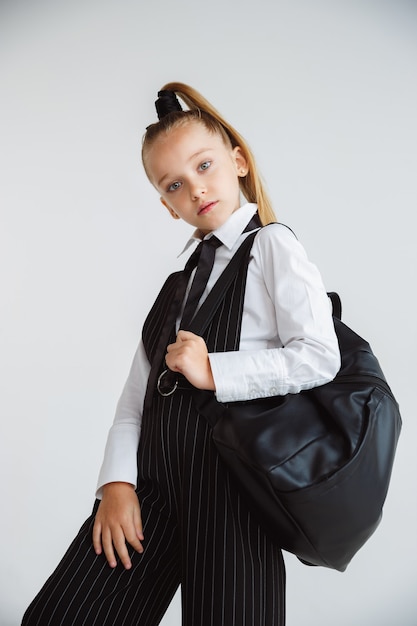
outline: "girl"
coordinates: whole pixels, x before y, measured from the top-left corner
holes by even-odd
[[[58,567],[25,613],[23,625],[130,625],[153,626],[159,623],[177,588],[181,583],[184,626],[283,626],[285,619],[285,573],[281,550],[269,538],[241,498],[213,446],[208,425],[195,409],[194,396],[200,389],[213,391],[219,401],[225,402],[298,392],[331,381],[341,366],[328,298],[317,269],[309,262],[302,247],[289,229],[276,223],[260,230],[259,226],[276,221],[247,143],[199,93],[184,84],[172,83],[164,87],[155,103],[160,121],[148,127],[143,142],[143,164],[148,177],[173,219],[183,219],[195,228],[187,247],[203,239],[206,251],[213,244],[214,266],[201,295],[193,293],[203,269],[203,251],[193,283],[191,266],[169,278],[146,321],[143,334],[110,431],[98,485],[97,500],[94,510]],[[245,237],[255,229],[259,229],[251,251],[245,288],[241,270],[202,338],[188,331],[186,318],[193,315],[191,302],[201,304]],[[231,336],[229,321],[239,294],[242,304],[240,335]],[[161,373],[165,367],[178,375],[178,388],[163,389]],[[190,108],[183,111],[176,95]],[[181,293],[181,280],[188,293]],[[241,205],[241,193],[248,202]]]

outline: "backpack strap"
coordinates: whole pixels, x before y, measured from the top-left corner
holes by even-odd
[[[341,299],[338,293],[334,292],[328,292],[327,294],[331,301],[333,309],[333,316],[341,321],[342,317],[342,306]]]
[[[245,258],[249,253],[258,232],[258,229],[248,235],[238,249],[218,279],[200,308],[197,312],[188,329],[195,334],[202,335],[209,325],[220,305],[227,290],[240,268]]]

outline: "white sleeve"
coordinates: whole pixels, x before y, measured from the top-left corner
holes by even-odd
[[[217,400],[224,402],[243,400],[293,393],[329,382],[334,378],[340,367],[340,353],[332,319],[330,302],[316,266],[309,261],[304,249],[290,230],[282,225],[273,225],[260,231],[254,242],[245,298],[245,303],[251,288],[249,282],[251,278],[263,283],[262,299],[256,304],[262,321],[263,308],[276,318],[272,322],[276,331],[276,347],[209,354],[215,384]],[[250,331],[256,334],[256,324]]]
[[[134,357],[130,372],[117,406],[114,421],[108,435],[103,461],[99,475],[96,494],[97,498],[102,498],[102,488],[106,483],[118,481],[130,483],[135,486],[137,481],[137,452],[140,436],[143,405],[150,369],[150,365],[146,355],[142,341],[140,341],[138,348]]]

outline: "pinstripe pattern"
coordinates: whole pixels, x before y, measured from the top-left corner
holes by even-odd
[[[184,626],[283,626],[285,619],[285,571],[281,552],[261,529],[238,492],[215,449],[206,420],[196,412],[191,389],[178,391],[166,398],[154,392],[149,410],[145,411],[138,454],[138,496],[141,504],[145,541],[142,556],[132,550],[132,570],[126,571],[120,564],[113,570],[107,566],[104,556],[95,555],[91,541],[94,513],[85,523],[57,569],[28,609],[22,622],[23,626],[156,626],[162,618],[177,588],[181,584]],[[210,352],[238,349],[247,266],[243,265],[205,334]],[[174,292],[174,280],[166,282],[165,296],[158,299],[148,318],[144,338],[148,354],[154,353],[160,334],[160,323],[167,315],[169,299]]]

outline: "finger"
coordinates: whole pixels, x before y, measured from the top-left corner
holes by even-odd
[[[182,361],[181,356],[182,355],[177,352],[173,352],[166,355],[165,360],[166,366],[167,364],[168,369],[174,372],[182,373],[181,363]]]
[[[132,534],[130,534],[126,533],[126,540],[132,548],[139,553],[143,553],[143,548],[142,544],[137,535],[136,531],[137,530],[133,528],[132,530]],[[120,554],[119,552],[119,556],[121,556]]]
[[[167,349],[166,347],[167,353],[173,352],[172,351],[176,349],[177,349],[179,344],[175,343],[174,343],[167,345]]]
[[[190,331],[183,330],[179,330],[176,337],[177,341],[183,342],[184,341],[190,340],[195,338],[199,336],[197,335],[196,335]]]
[[[190,331],[180,330],[177,335],[175,342],[167,346],[167,351],[168,353],[181,347],[181,343],[182,344],[191,340],[200,339],[202,338],[195,334]]]
[[[102,548],[101,537],[101,524],[96,520],[94,524],[92,536],[93,544],[94,549],[97,555],[101,554],[103,550]]]
[[[105,555],[107,560],[110,567],[115,568],[117,563],[113,547],[112,535],[110,530],[109,528],[103,529],[102,534],[102,544]]]
[[[126,540],[129,541],[124,532],[120,528],[120,532],[116,533],[113,538],[114,547],[125,569],[130,569],[132,566],[126,543]]]
[[[144,537],[143,536],[141,520],[140,513],[136,507],[134,507],[132,517],[128,524],[123,526],[123,530],[126,540],[137,552],[142,553],[143,551],[143,547],[141,543]]]
[[[144,540],[143,528],[141,514],[139,506],[138,509],[134,511],[134,514],[133,519],[136,531],[136,534],[139,540],[142,541]]]

